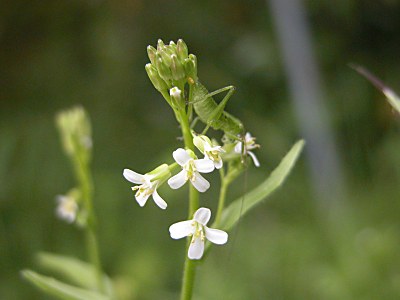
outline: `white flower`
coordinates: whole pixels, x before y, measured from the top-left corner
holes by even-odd
[[[68,223],[72,223],[75,221],[77,214],[78,209],[78,205],[74,197],[70,195],[60,195],[56,197],[57,204],[56,213],[59,218],[64,220],[68,222]]]
[[[180,99],[181,97],[181,93],[182,93],[180,89],[178,87],[174,87],[170,89],[170,96],[175,98]]]
[[[171,238],[175,239],[179,239],[188,236],[193,236],[189,247],[188,254],[189,259],[201,259],[204,251],[204,243],[206,239],[213,243],[220,245],[225,244],[228,239],[228,234],[224,231],[216,229],[208,228],[206,225],[210,219],[211,215],[210,209],[202,207],[195,212],[192,220],[183,221],[172,224],[169,228]]]
[[[214,163],[215,168],[218,169],[222,168],[223,164],[223,162],[220,154],[226,151],[219,145],[214,146],[210,139],[207,136],[203,135],[197,135],[193,138],[193,142],[195,145],[205,156],[204,158],[210,160]]]
[[[167,209],[167,204],[161,197],[157,192],[157,188],[171,175],[167,164],[163,164],[152,171],[143,175],[137,173],[129,169],[124,169],[123,175],[127,180],[131,182],[140,185],[132,187],[132,191],[136,191],[135,197],[140,206],[143,207],[146,203],[151,194],[154,201],[161,209]]]
[[[236,144],[234,150],[237,153],[247,155],[248,153],[251,157],[253,161],[255,166],[259,168],[260,164],[257,158],[253,152],[249,151],[260,147],[259,145],[255,143],[255,137],[252,137],[250,133],[248,131],[245,136],[245,138],[244,147],[242,151],[243,144],[241,141]]]
[[[208,173],[214,171],[214,166],[213,162],[207,159],[196,159],[192,158],[188,152],[181,148],[179,148],[173,152],[173,156],[176,162],[182,167],[182,171],[168,180],[169,186],[173,189],[177,189],[184,185],[188,179],[199,192],[204,192],[210,187],[210,183],[203,177],[201,176],[199,172],[204,173]]]
[[[178,109],[184,105],[184,100],[182,96],[182,92],[178,87],[174,87],[170,89],[170,97],[172,106],[174,109]]]

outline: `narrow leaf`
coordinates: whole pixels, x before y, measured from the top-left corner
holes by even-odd
[[[350,65],[353,69],[363,76],[368,80],[385,95],[388,101],[393,108],[399,113],[400,113],[400,98],[394,91],[384,84],[384,83],[363,67],[355,65]]]
[[[94,291],[87,290],[70,285],[57,280],[51,277],[44,276],[37,273],[31,270],[22,270],[21,273],[23,277],[46,294],[51,295],[59,299],[70,300],[109,300],[112,299],[99,293]]]
[[[303,148],[305,143],[304,140],[299,140],[292,148],[282,160],[278,167],[274,170],[268,178],[253,190],[247,193],[233,202],[223,211],[220,224],[218,228],[225,230],[229,230],[237,223],[241,216],[243,216],[252,208],[268,196],[280,186],[289,174]]]
[[[37,258],[39,265],[45,269],[56,273],[62,276],[66,279],[72,283],[88,289],[96,289],[98,286],[96,270],[91,264],[82,261],[75,258],[43,252],[38,254]],[[110,296],[112,295],[112,284],[110,279],[107,275],[103,274],[103,285],[106,289],[106,294]]]

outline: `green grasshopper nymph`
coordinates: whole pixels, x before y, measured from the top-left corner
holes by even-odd
[[[189,77],[188,82],[193,92],[191,103],[199,119],[207,125],[204,131],[204,133],[211,127],[216,130],[222,130],[228,139],[242,141],[241,137],[244,136],[244,127],[241,121],[224,110],[228,101],[235,91],[235,87],[229,86],[222,88],[211,93],[198,81],[195,81]],[[218,105],[212,97],[213,96],[226,91],[228,92],[221,102]]]
[[[259,146],[255,144],[249,133],[245,134],[245,130],[241,121],[224,110],[225,106],[235,90],[235,86],[228,86],[217,90],[211,93],[197,80],[195,80],[189,77],[188,80],[191,92],[192,100],[189,104],[193,104],[193,107],[199,119],[206,124],[206,128],[203,130],[202,134],[206,133],[210,127],[216,130],[222,130],[224,133],[223,141],[226,146],[235,148],[234,152],[240,154],[242,163],[245,164],[247,155],[251,156],[257,167],[259,164],[253,153],[249,150],[259,147]],[[229,91],[218,105],[214,100],[213,96],[226,91]]]

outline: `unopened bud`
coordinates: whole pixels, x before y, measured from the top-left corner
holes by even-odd
[[[191,54],[190,53],[189,57],[184,60],[184,69],[187,77],[193,78],[195,81],[197,78],[197,59],[195,55]]]
[[[204,153],[204,148],[205,144],[212,146],[212,142],[211,141],[207,136],[199,134],[194,136],[193,141],[194,145],[200,150],[200,152]]]
[[[91,127],[89,118],[85,111],[82,107],[78,106],[71,109],[63,111],[57,114],[56,118],[56,122],[61,135],[63,146],[66,153],[70,156],[80,156],[80,160],[89,161],[91,154],[92,143],[91,132]]]
[[[187,46],[183,40],[181,39],[179,39],[177,43],[177,54],[180,61],[184,61],[188,56],[188,50]]]
[[[160,76],[157,71],[157,70],[152,64],[148,63],[145,67],[147,73],[149,77],[149,78],[156,89],[161,92],[167,90],[168,88],[167,84],[165,82]]]
[[[175,108],[178,108],[182,106],[182,103],[184,106],[184,103],[182,95],[182,91],[177,87],[174,87],[170,89],[170,91],[171,101]]]
[[[157,46],[157,51],[162,51],[165,46],[164,42],[160,39],[158,39]]]
[[[172,78],[172,76],[170,68],[164,62],[160,54],[157,53],[156,66],[159,74],[164,81],[169,82]]]
[[[172,50],[174,51],[172,52],[176,52],[177,48],[177,46],[174,41],[171,40],[169,44],[169,48]]]
[[[152,46],[150,44],[147,48],[148,58],[149,56],[150,62],[154,65],[155,65],[156,59],[156,54],[157,50]]]
[[[172,60],[170,70],[171,68],[173,79],[177,81],[181,80],[185,78],[185,71],[183,66],[174,53],[171,57]]]
[[[162,59],[163,63],[169,68],[171,65],[172,61],[171,56],[173,53],[173,52],[169,50],[169,49],[165,47],[165,49],[157,52]]]

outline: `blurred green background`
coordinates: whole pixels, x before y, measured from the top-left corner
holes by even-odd
[[[282,54],[268,1],[155,1],[131,0],[111,1],[89,0],[45,1],[2,1],[0,8],[0,299],[48,299],[20,278],[19,271],[25,268],[40,270],[35,263],[35,254],[42,250],[86,259],[82,231],[55,218],[55,196],[67,192],[75,183],[68,159],[63,154],[54,122],[56,112],[81,103],[90,114],[94,135],[94,157],[92,165],[95,182],[95,203],[99,221],[99,236],[104,269],[115,281],[117,290],[128,299],[176,299],[179,292],[185,242],[172,240],[168,233],[168,225],[186,218],[186,188],[175,192],[164,186],[160,191],[169,204],[167,214],[151,202],[141,209],[134,199],[129,183],[122,176],[122,170],[127,167],[144,174],[164,161],[172,161],[171,152],[179,146],[179,129],[167,105],[148,80],[144,67],[147,62],[146,46],[162,38],[166,42],[183,38],[199,61],[199,76],[210,91],[233,83],[238,89],[228,104],[228,110],[240,118],[262,146],[257,154],[262,165],[259,169],[249,168],[247,186],[242,177],[229,193],[230,199],[255,186],[272,170],[294,142],[302,137],[290,97]],[[242,221],[226,247],[215,247],[204,264],[198,270],[194,299],[400,299],[400,141],[399,120],[381,94],[347,65],[351,62],[362,64],[400,92],[400,2],[395,0],[377,1],[340,0],[336,1],[304,1],[315,57],[318,63],[329,117],[326,121],[332,129],[343,171],[340,180],[344,182],[341,199],[330,199],[329,205],[314,189],[307,158],[304,154],[283,187]],[[216,207],[217,185],[202,197],[202,206]]]

